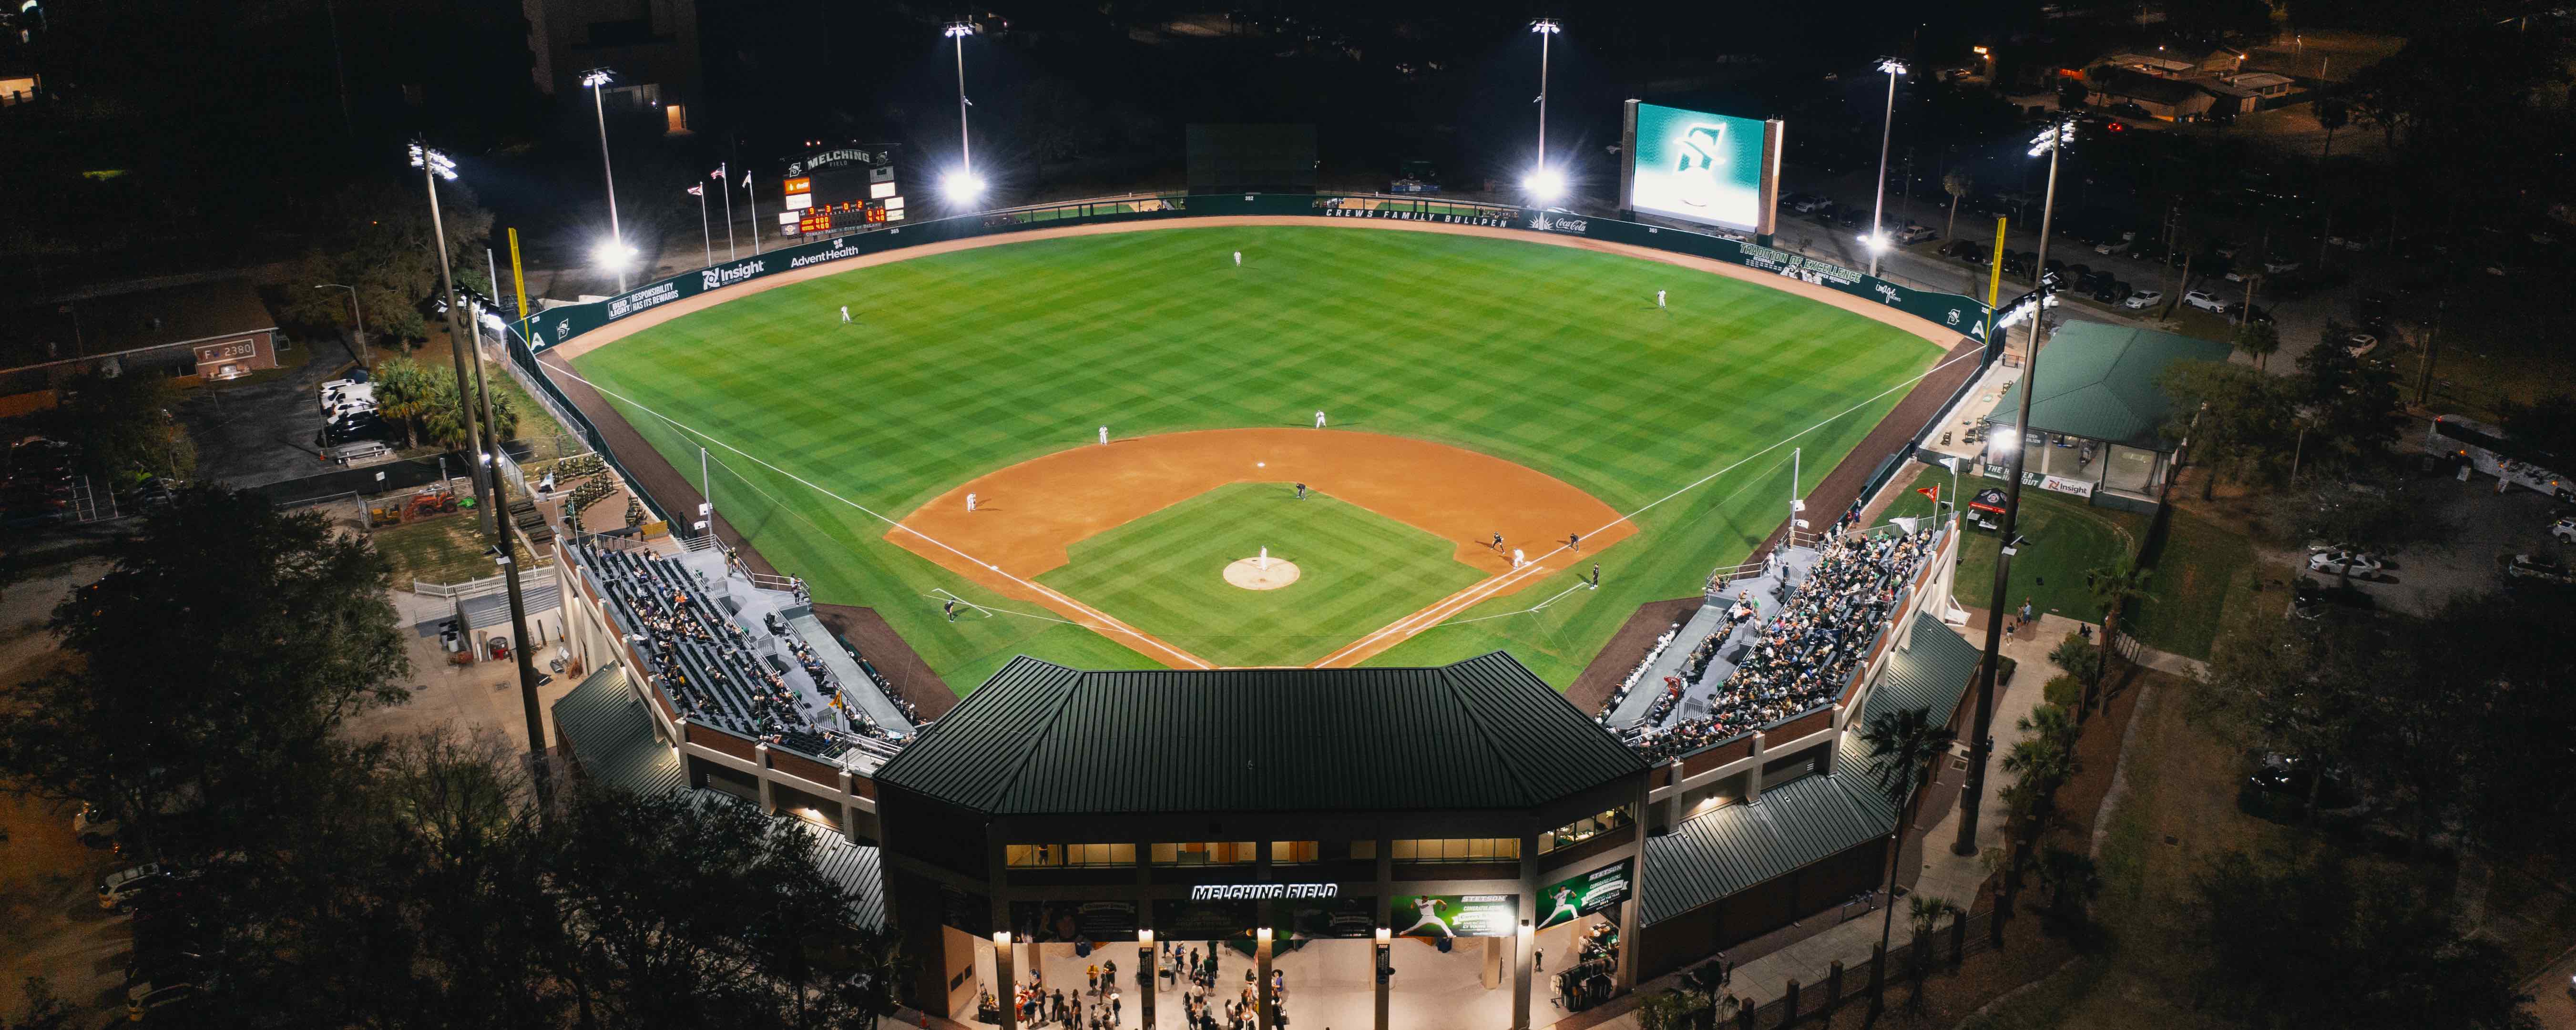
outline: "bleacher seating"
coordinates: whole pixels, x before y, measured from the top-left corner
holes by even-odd
[[[1933,529],[1870,535],[1837,525],[1818,545],[1819,558],[1808,575],[1766,599],[1740,592],[1720,602],[1728,605],[1725,622],[1693,648],[1683,665],[1684,676],[1670,679],[1634,743],[1650,761],[1663,761],[1832,703],[1852,678],[1870,645],[1886,627],[1907,585],[1934,549]],[[1714,661],[1723,657],[1735,665],[1711,697],[1709,714],[1656,728]],[[1762,618],[1766,609],[1778,612],[1759,624],[1759,634],[1733,654],[1719,653],[1742,624]]]

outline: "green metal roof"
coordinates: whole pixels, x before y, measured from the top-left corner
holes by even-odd
[[[2031,425],[2042,431],[2160,450],[2168,448],[2160,429],[2171,417],[2173,404],[2155,384],[2166,367],[2183,360],[2226,361],[2233,350],[2231,345],[2174,334],[2071,319],[2051,333],[2037,363],[2038,386],[2032,398]],[[2020,383],[2018,379],[2005,393],[1989,418],[1998,425],[2017,425]]]
[[[585,776],[595,782],[623,788],[642,796],[679,790],[688,786],[684,762],[654,736],[643,700],[627,684],[621,666],[610,664],[595,672],[552,706],[558,740],[568,743]]]
[[[1641,918],[1650,924],[1690,910],[1890,833],[1896,823],[1896,810],[1868,770],[1869,755],[1856,730],[1843,735],[1829,775],[1803,777],[1776,788],[1765,788],[1758,803],[1722,807],[1683,822],[1669,834],[1646,841]],[[1945,721],[1964,694],[1983,652],[1930,614],[1917,614],[1909,649],[1894,653],[1877,683],[1864,698],[1855,727],[1884,712],[1928,707],[1935,722]]]
[[[816,862],[823,874],[852,892],[859,923],[870,928],[883,927],[885,917],[885,901],[879,848],[855,844],[834,829],[800,819],[789,819],[791,823],[809,834],[816,843]]]
[[[995,814],[1360,810],[1383,811],[1526,808],[1646,770],[1645,762],[1508,655],[1497,652],[1441,668],[1168,670],[1085,672],[1021,656],[998,673],[878,772],[879,780],[974,810]]]

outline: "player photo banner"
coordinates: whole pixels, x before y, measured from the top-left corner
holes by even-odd
[[[1517,896],[1509,894],[1475,894],[1471,895],[1398,895],[1391,900],[1389,919],[1395,937],[1502,937],[1514,935],[1517,919]]]
[[[1630,897],[1632,860],[1624,860],[1542,887],[1538,893],[1538,907],[1544,915],[1537,925],[1543,929],[1609,910]]]

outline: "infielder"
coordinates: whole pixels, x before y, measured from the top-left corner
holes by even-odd
[[[1243,260],[1243,254],[1238,250],[1233,252],[1233,262],[1235,267],[1239,268],[1242,264]]]
[[[1441,935],[1454,938],[1456,934],[1437,911],[1445,905],[1445,900],[1426,896],[1417,898],[1415,903],[1419,916],[1417,923],[1400,932],[1398,936],[1411,936],[1416,931],[1428,926],[1439,930]]]
[[[1660,309],[1666,308],[1666,290],[1658,290],[1656,294],[1657,307]]]
[[[852,318],[849,307],[846,305],[840,306],[841,323],[846,325],[852,323]]]
[[[1503,549],[1505,541],[1503,534],[1496,532],[1492,534],[1492,548],[1498,551]]]
[[[1569,547],[1578,554],[1580,550],[1580,535],[1576,533],[1569,533]]]
[[[1319,410],[1315,413],[1314,424],[1315,429],[1322,429],[1326,427],[1327,421],[1325,411]]]
[[[1307,498],[1307,485],[1301,482],[1294,483],[1295,493],[1295,499],[1301,501]]]
[[[1109,441],[1109,429],[1104,425],[1099,427],[1098,432],[1098,437],[1100,445],[1106,445]]]
[[[970,513],[977,511],[978,501],[978,495],[970,492],[965,499],[966,510]]]

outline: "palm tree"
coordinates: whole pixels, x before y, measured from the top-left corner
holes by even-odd
[[[415,361],[407,357],[395,357],[380,363],[372,378],[379,415],[402,424],[406,448],[419,446],[419,421],[430,411],[434,398],[434,384],[426,371]]]
[[[2048,911],[2064,922],[2082,916],[2085,903],[2100,892],[2103,886],[2094,860],[2085,854],[2052,847],[2041,856],[2036,868],[2039,879],[2050,895]]]
[[[1949,727],[1929,721],[1929,707],[1882,713],[1868,721],[1860,736],[1871,758],[1868,770],[1894,808],[1896,827],[1891,834],[1891,841],[1900,844],[1907,810],[1917,790],[1932,779],[1932,764],[1945,754],[1955,735]],[[1892,938],[1893,890],[1898,856],[1891,852],[1888,868],[1886,893],[1887,907],[1882,933],[1882,954]],[[1873,997],[1873,1011],[1881,1002]]]
[[[2101,614],[2101,637],[2097,657],[2100,666],[2088,682],[2085,706],[2088,711],[2093,703],[2093,693],[2107,676],[2107,658],[2120,615],[2130,600],[2144,596],[2153,570],[2139,566],[2135,554],[2123,556],[2117,564],[2088,571],[2088,589]]]
[[[2015,808],[2025,812],[2028,838],[2034,842],[2050,818],[2054,791],[2083,768],[2074,751],[2078,729],[2070,714],[2060,706],[2045,703],[2035,706],[2030,715],[2017,719],[2016,726],[2025,736],[2013,745],[2001,762],[2002,770],[2017,780],[2011,787]]]
[[[2252,321],[2249,315],[2238,328],[2232,341],[2235,349],[2243,351],[2255,359],[2256,368],[2267,367],[2269,356],[2280,349],[2281,343],[2277,329],[2270,323]]]
[[[1942,181],[1942,188],[1951,198],[1951,203],[1948,224],[1944,234],[1945,238],[1955,239],[1955,224],[1958,205],[1961,198],[1974,191],[1975,185],[1974,179],[1963,170],[1952,170],[1944,174]]]

